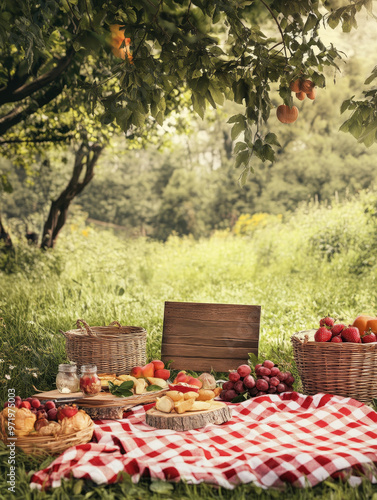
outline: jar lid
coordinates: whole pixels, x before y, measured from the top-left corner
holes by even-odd
[[[75,364],[59,364],[59,366],[58,368],[60,372],[64,372],[71,373],[77,372],[77,365]]]
[[[85,372],[94,373],[97,371],[97,366],[93,364],[88,364],[86,365],[82,365],[81,368],[81,372]]]

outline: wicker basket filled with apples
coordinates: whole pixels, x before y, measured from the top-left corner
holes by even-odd
[[[69,447],[90,442],[94,429],[94,423],[84,410],[79,410],[76,405],[63,405],[56,408],[55,401],[47,401],[43,403],[37,398],[27,398],[23,400],[18,396],[4,404],[4,408],[0,414],[0,438],[5,444],[20,447],[24,452],[35,455],[48,454],[59,454]]]

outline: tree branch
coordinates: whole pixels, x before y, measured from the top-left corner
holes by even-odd
[[[18,139],[0,140],[0,145],[9,144],[13,144],[30,143],[34,144],[41,143],[48,143],[63,142],[69,140],[70,140],[75,136],[73,135],[66,135],[68,136],[60,137],[46,137],[42,138],[26,139]]]
[[[287,59],[287,50],[286,45],[284,39],[284,35],[280,25],[277,18],[268,4],[266,4],[264,0],[260,0],[261,2],[267,9],[270,13],[274,20],[278,28],[282,38],[282,42],[284,47],[284,51],[286,59]]]
[[[42,95],[33,101],[35,102],[31,104],[26,108],[23,108],[19,106],[15,108],[6,115],[0,118],[0,137],[5,133],[11,128],[37,111],[57,97],[61,93],[63,89],[63,84],[56,84],[51,87]]]
[[[64,72],[71,62],[75,53],[74,49],[70,48],[64,57],[60,59],[54,68],[36,78],[30,82],[17,87],[17,82],[13,80],[7,85],[7,87],[0,91],[0,106],[6,103],[15,102],[22,100],[56,80]]]

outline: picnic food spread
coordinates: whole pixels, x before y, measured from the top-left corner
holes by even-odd
[[[75,445],[87,443],[91,440],[95,427],[92,418],[124,420],[123,410],[138,408],[145,404],[150,404],[143,414],[144,425],[151,427],[153,432],[166,429],[182,432],[199,430],[209,424],[232,426],[232,407],[228,403],[251,404],[249,414],[253,414],[253,400],[257,407],[265,402],[270,410],[275,404],[278,412],[279,404],[294,391],[293,386],[295,379],[292,373],[268,359],[251,367],[247,361],[230,370],[227,380],[216,381],[212,374],[205,372],[198,375],[192,371],[171,372],[162,361],[157,359],[147,363],[128,367],[125,371],[116,369],[97,373],[97,366],[92,362],[60,365],[56,380],[57,390],[38,394],[23,400],[17,396],[11,401],[6,403],[0,415],[0,437],[5,443],[14,434],[20,441],[16,444],[29,453],[38,453],[39,449],[54,453],[59,453]],[[313,346],[326,357],[326,349],[341,348],[340,344],[371,347],[374,360],[377,328],[377,317],[361,315],[348,327],[328,316],[321,319],[318,330],[312,332],[313,342],[309,340],[305,331],[305,342],[299,341],[299,347]],[[301,360],[292,336],[296,364],[305,390],[307,380],[316,378]],[[81,336],[88,344],[98,336],[86,325],[88,335],[76,332],[70,335],[74,338]],[[369,388],[358,399],[369,398],[372,393]],[[135,327],[122,327],[117,323],[118,330],[112,339],[119,337],[121,328],[127,329]],[[80,378],[76,377],[78,366],[81,371]],[[115,366],[121,366],[121,360],[115,361]],[[273,441],[274,435],[270,433],[267,438]],[[315,356],[309,360],[315,365]],[[214,428],[214,440],[218,432]],[[324,370],[330,364],[326,361]],[[138,359],[146,359],[144,354]],[[315,394],[322,392],[315,389]],[[90,351],[85,347],[85,353]]]

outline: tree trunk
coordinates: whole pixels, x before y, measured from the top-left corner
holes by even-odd
[[[5,250],[6,251],[13,250],[13,244],[11,238],[9,234],[4,227],[2,222],[1,215],[0,216],[0,243],[4,244],[3,248],[1,248],[2,244],[0,247],[0,251],[1,249]]]
[[[66,221],[70,204],[75,197],[81,193],[86,186],[92,179],[94,175],[94,167],[104,147],[98,143],[91,146],[82,143],[76,153],[73,171],[71,178],[67,186],[62,192],[58,198],[51,203],[50,211],[43,230],[41,247],[42,249],[53,248],[59,233]],[[85,171],[83,179],[80,183],[81,173]]]

